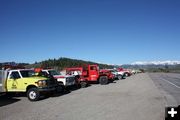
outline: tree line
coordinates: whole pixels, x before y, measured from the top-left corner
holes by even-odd
[[[74,59],[66,58],[62,57],[57,59],[53,58],[55,59],[50,59],[39,62],[35,62],[34,64],[30,64],[25,67],[28,68],[40,68],[38,67],[47,68],[53,68],[59,70],[63,70],[64,68],[71,67],[79,67],[84,66],[90,64],[95,64],[99,65],[100,69],[107,68],[114,68],[114,66],[113,65],[103,64],[98,63],[89,61]]]

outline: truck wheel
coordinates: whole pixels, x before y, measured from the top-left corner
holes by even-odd
[[[122,75],[118,75],[118,80],[121,80],[122,79]]]
[[[59,85],[56,90],[57,93],[63,93],[65,89],[64,85]]]
[[[88,87],[87,86],[87,82],[83,81],[84,82],[80,82],[81,89],[82,88]]]
[[[99,79],[99,83],[102,85],[108,84],[108,80],[107,76],[101,76]]]
[[[35,101],[39,100],[40,96],[40,94],[37,88],[30,88],[27,92],[27,96],[30,101]]]
[[[129,76],[128,73],[125,73],[125,76],[128,77]]]
[[[126,79],[126,75],[124,74],[123,73],[122,79]]]

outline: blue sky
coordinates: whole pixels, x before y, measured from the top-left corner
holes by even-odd
[[[0,62],[10,61],[21,62],[29,62],[31,63],[51,58],[67,57],[105,63],[118,64],[131,63],[137,61],[169,60],[180,60],[180,2],[179,0],[111,0],[0,0],[0,49],[1,53]]]

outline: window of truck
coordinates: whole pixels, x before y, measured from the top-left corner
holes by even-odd
[[[90,69],[91,70],[97,70],[95,66],[91,66]]]
[[[18,72],[16,71],[17,72],[12,72],[10,76],[10,79],[14,79],[15,78],[16,79],[21,78]]]
[[[32,70],[22,70],[24,71],[20,71],[20,72],[23,78],[24,77],[31,77],[35,75],[35,72]]]
[[[54,70],[50,70],[48,71],[50,75],[62,75],[60,73]]]
[[[42,71],[42,75],[45,76],[48,74],[46,71]]]
[[[112,72],[119,72],[116,70],[109,70]]]

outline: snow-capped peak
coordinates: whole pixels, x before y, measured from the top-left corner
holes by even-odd
[[[169,61],[138,61],[131,64],[132,65],[173,65],[180,64],[180,61],[173,61],[167,60]]]

